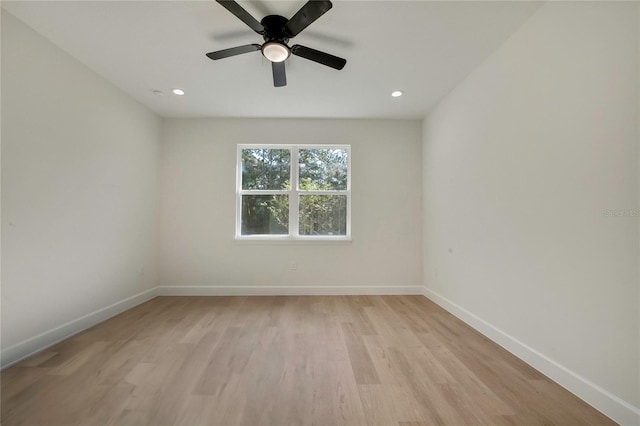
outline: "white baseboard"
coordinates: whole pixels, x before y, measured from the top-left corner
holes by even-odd
[[[30,338],[22,341],[9,347],[2,349],[0,356],[0,364],[2,369],[6,368],[26,358],[78,333],[157,296],[157,287],[145,291],[137,294],[108,306],[95,311]]]
[[[506,333],[479,317],[428,288],[424,287],[424,296],[431,300],[481,333],[544,374],[610,418],[622,425],[640,425],[640,409],[623,400],[588,380]]]
[[[176,286],[161,286],[157,287],[159,296],[260,296],[281,295],[285,296],[306,295],[423,295],[423,286],[394,286],[390,285],[384,286],[325,286],[321,285],[313,286],[251,286],[237,285],[215,286]]]

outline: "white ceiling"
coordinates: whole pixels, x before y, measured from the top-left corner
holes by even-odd
[[[458,84],[535,12],[541,3],[520,1],[334,1],[333,8],[290,42],[318,49],[347,59],[347,66],[341,72],[293,55],[286,63],[288,86],[274,89],[270,64],[258,51],[213,62],[204,53],[245,44],[262,42],[260,37],[213,0],[203,1],[3,1],[1,6],[140,102],[163,117],[276,117],[423,118],[430,108]],[[265,14],[279,14],[290,18],[305,1],[238,1],[259,21]],[[406,92],[402,98],[392,98],[389,93],[397,88]],[[186,90],[186,96],[178,97],[169,92],[176,87]],[[154,95],[153,90],[161,90],[165,96]]]

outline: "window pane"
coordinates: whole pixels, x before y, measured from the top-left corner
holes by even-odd
[[[348,155],[346,149],[299,149],[299,186],[301,190],[347,190],[347,181]]]
[[[241,235],[284,235],[288,234],[289,210],[289,204],[288,195],[242,195]]]
[[[299,232],[300,235],[346,235],[347,208],[347,197],[344,195],[301,195],[299,206],[300,213]]]
[[[290,187],[290,167],[291,157],[290,150],[286,149],[242,149],[242,189],[273,190],[288,190]]]

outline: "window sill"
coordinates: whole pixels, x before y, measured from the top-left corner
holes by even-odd
[[[243,244],[272,245],[272,244],[279,245],[332,245],[351,244],[353,240],[349,237],[310,237],[306,238],[302,237],[295,238],[285,237],[280,238],[271,236],[259,237],[254,236],[248,237],[244,236],[242,237],[235,237],[235,242]]]

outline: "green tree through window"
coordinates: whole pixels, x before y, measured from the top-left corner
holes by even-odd
[[[264,147],[248,146],[239,146],[239,152],[238,229],[236,233],[239,237],[248,236],[277,236],[294,238],[299,237],[332,237],[345,238],[349,236],[349,213],[350,205],[349,174],[349,156],[350,150],[348,146],[287,146],[281,145]]]

